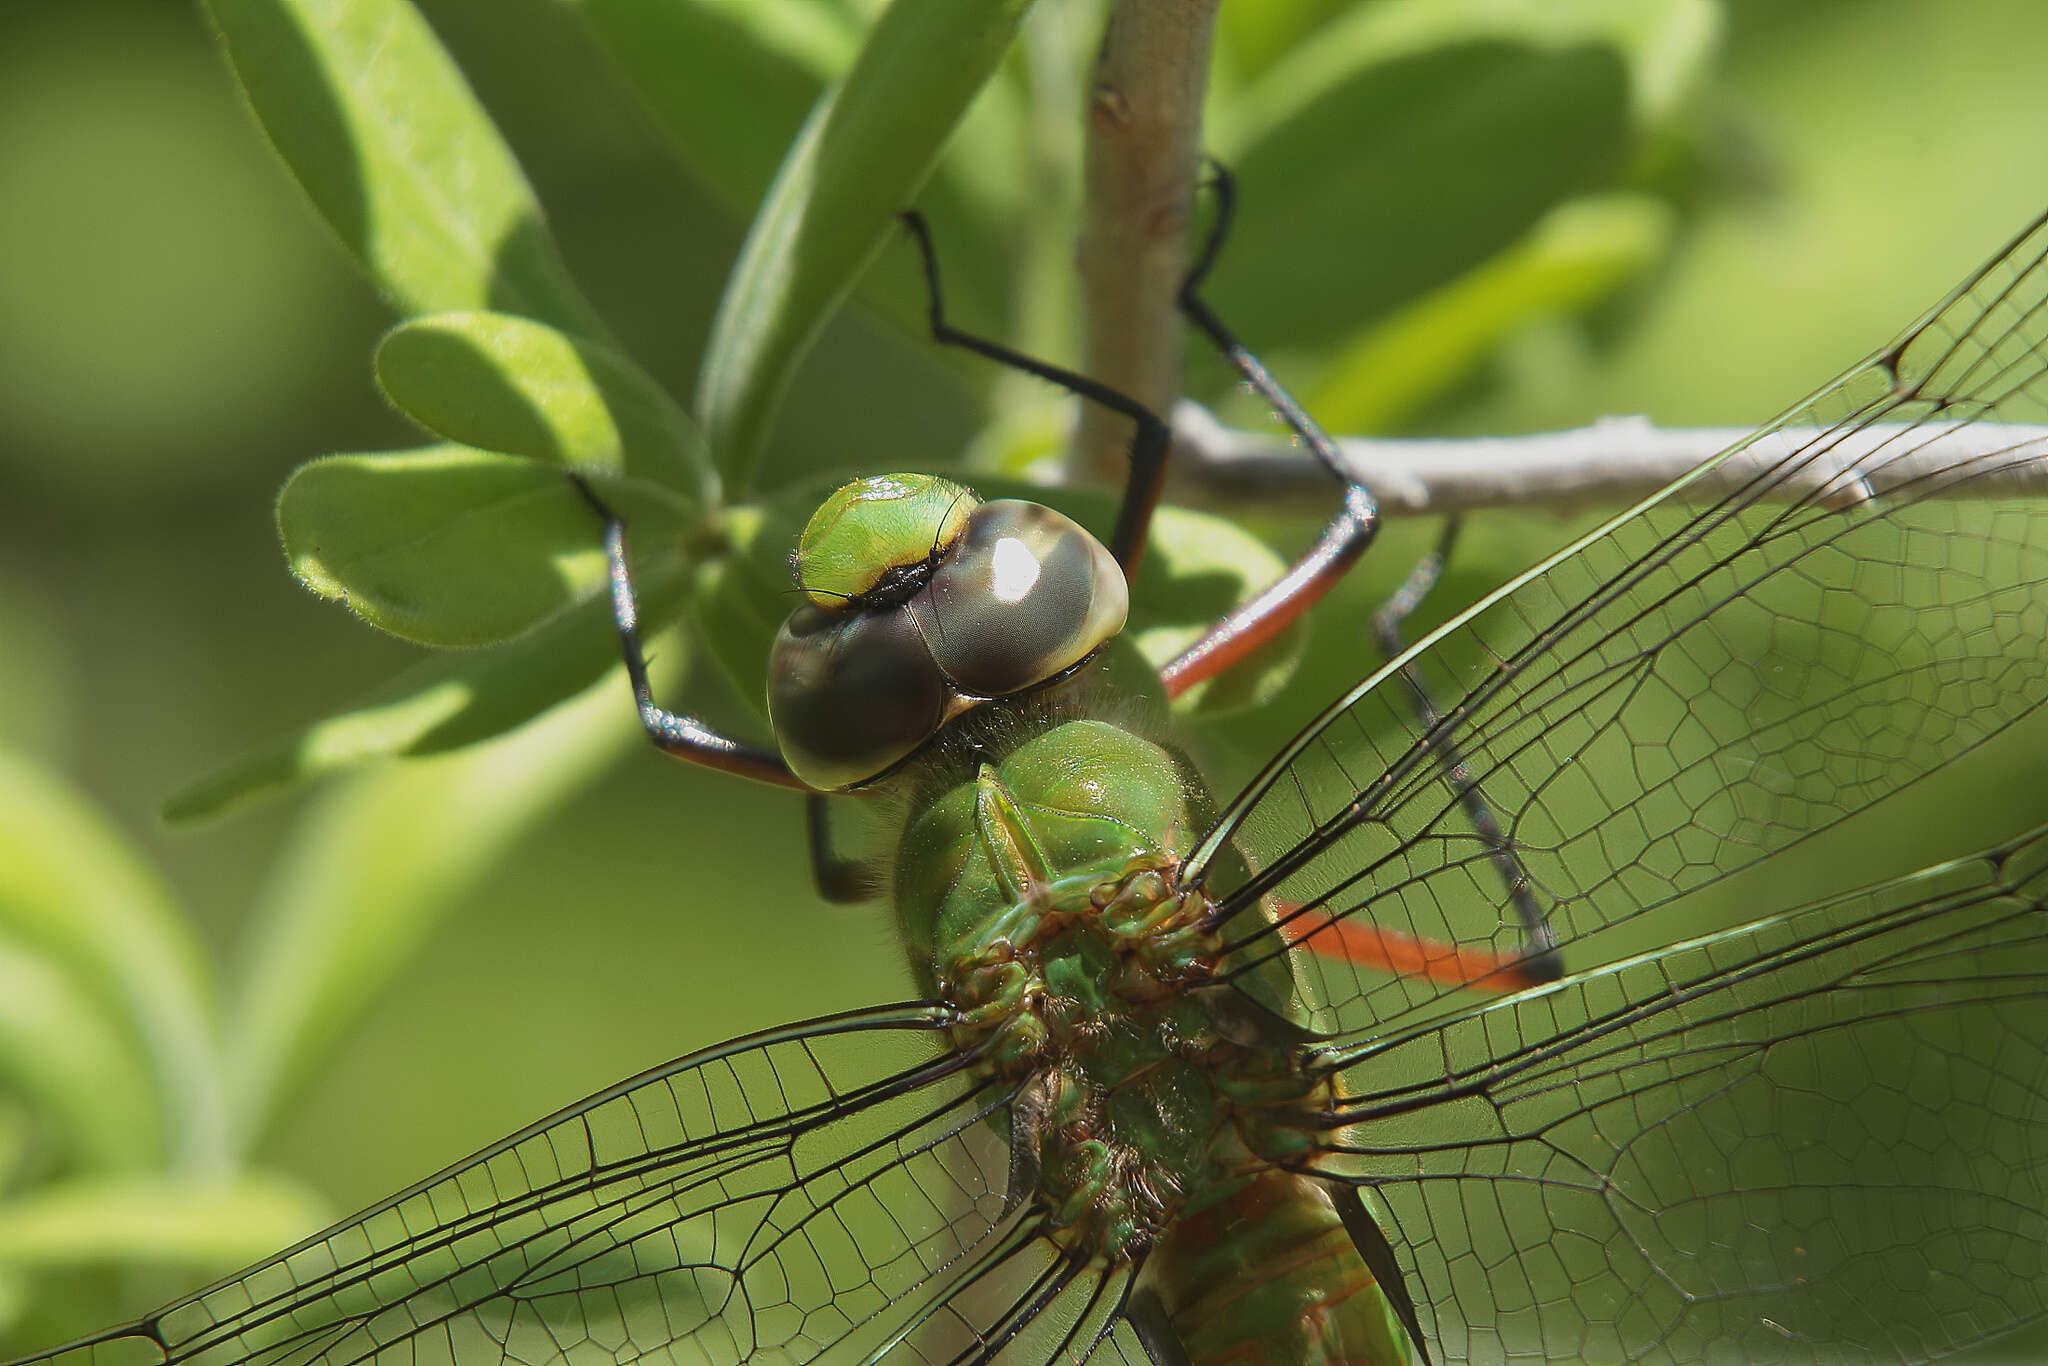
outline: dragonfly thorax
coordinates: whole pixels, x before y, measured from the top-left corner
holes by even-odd
[[[1313,1140],[1293,1124],[1323,1081],[1304,1067],[1294,1047],[1243,1042],[1228,1036],[1214,1012],[1214,968],[1222,947],[1205,893],[1180,882],[1178,847],[1187,832],[1187,789],[1173,759],[1150,742],[1100,721],[1058,724],[935,801],[912,821],[899,862],[898,900],[913,951],[930,963],[934,992],[957,1010],[956,1042],[979,1058],[992,1083],[1010,1087],[1011,1198],[1034,1200],[1055,1237],[1077,1252],[1110,1260],[1137,1256],[1190,1209],[1206,1207]]]
[[[793,573],[807,600],[784,622],[771,649],[767,706],[783,758],[800,779],[821,790],[843,790],[874,779],[922,747],[950,721],[991,700],[1012,696],[1071,670],[1122,628],[1129,600],[1121,570],[1100,542],[1063,514],[1021,499],[983,502],[959,486],[927,475],[864,478],[839,490],[811,516],[792,559]]]

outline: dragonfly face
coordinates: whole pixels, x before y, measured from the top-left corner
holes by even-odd
[[[1889,882],[1845,865],[1824,895],[1719,915],[1711,896],[1745,876],[1767,896],[1775,856],[1826,828],[1878,830],[1876,805],[1936,771],[1994,758],[2048,702],[2048,533],[2039,473],[2048,455],[2048,220],[2042,220],[1893,345],[1751,440],[1497,591],[1340,696],[1213,814],[1168,752],[1118,727],[1057,714],[914,803],[897,857],[899,912],[935,999],[800,1024],[696,1054],[611,1089],[259,1267],[59,1355],[102,1366],[142,1353],[167,1362],[889,1362],[1397,1361],[1413,1347],[1441,1360],[1924,1361],[2048,1314],[2048,826]],[[1563,962],[1551,981],[1509,971],[1543,943]],[[1314,1029],[1269,1023],[1282,990]],[[863,592],[825,572],[821,592]]]
[[[794,576],[808,600],[782,626],[771,649],[767,707],[783,758],[798,777],[819,790],[839,790],[869,781],[931,740],[944,725],[990,699],[1016,694],[1072,668],[1122,628],[1129,604],[1123,573],[1104,547],[1076,523],[1049,508],[1013,499],[986,503],[952,482],[917,474],[866,478],[836,491],[811,518],[791,559]]]

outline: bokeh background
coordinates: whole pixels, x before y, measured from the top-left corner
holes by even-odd
[[[66,776],[162,872],[223,980],[235,978],[282,846],[323,792],[295,796],[198,829],[166,829],[157,808],[183,782],[386,679],[415,653],[304,593],[284,572],[270,511],[285,474],[316,453],[402,446],[418,438],[377,396],[367,358],[391,318],[302,201],[246,114],[195,6],[152,0],[10,0],[0,8],[0,743]],[[1409,421],[1416,431],[1529,431],[1633,412],[1673,425],[1763,420],[1890,335],[2048,201],[2048,11],[2030,0],[1740,0],[1727,6],[1725,44],[1685,170],[1669,178],[1683,217],[1669,257],[1590,320],[1543,320],[1516,331],[1479,377]],[[807,884],[796,801],[635,752],[550,815],[468,891],[281,1113],[256,1155],[345,1211],[379,1197],[592,1090],[713,1040],[813,1014],[911,995],[879,912],[820,907]],[[526,166],[576,278],[649,367],[685,395],[743,222],[681,170],[566,8],[541,0],[420,0]],[[779,425],[767,482],[853,465],[942,464],[975,433],[987,379],[858,308],[829,327]],[[2010,832],[2042,812],[2034,789],[1930,820],[1928,843],[1951,852]],[[1340,627],[1320,632],[1307,675],[1279,704],[1305,716],[1352,662]],[[1521,543],[1556,539],[1562,523],[1507,515],[1478,524]],[[141,1298],[179,1289],[177,1276],[122,1283]],[[1386,585],[1369,573],[1345,593],[1354,610]],[[1216,740],[1226,757],[1259,743],[1256,728]],[[736,715],[711,680],[690,695]],[[1344,223],[1322,224],[1329,252],[1345,250]]]

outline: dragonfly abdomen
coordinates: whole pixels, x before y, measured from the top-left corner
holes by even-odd
[[[1163,1305],[1167,1326],[1191,1366],[1408,1366],[1415,1354],[1388,1295],[1367,1266],[1330,1197],[1313,1178],[1268,1169],[1201,1211],[1178,1219],[1165,1230],[1147,1268],[1147,1280]]]

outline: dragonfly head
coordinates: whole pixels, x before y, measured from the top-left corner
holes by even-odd
[[[886,475],[857,480],[832,494],[806,524],[791,562],[804,601],[781,626],[771,650],[766,704],[783,758],[800,778],[819,790],[844,790],[875,778],[924,745],[949,721],[978,705],[1023,691],[1074,668],[1123,627],[1128,607],[1128,589],[1118,564],[1098,540],[1060,512],[1023,500],[983,501],[963,487],[929,475]]]

